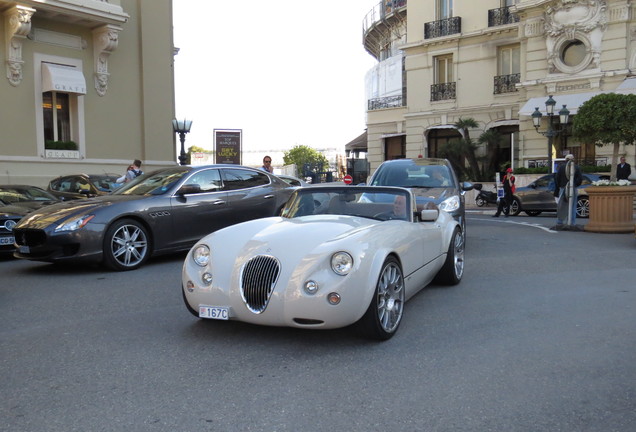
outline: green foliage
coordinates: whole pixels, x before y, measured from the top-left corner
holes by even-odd
[[[50,150],[78,150],[78,144],[73,141],[63,141],[45,140],[45,149]]]
[[[302,176],[304,172],[302,172],[304,164],[309,164],[317,167],[318,170],[322,172],[328,167],[328,162],[327,158],[316,150],[310,147],[302,145],[298,145],[290,150],[285,152],[283,158],[284,164],[287,165],[296,164],[297,176]]]
[[[573,135],[585,143],[593,143],[599,146],[624,143],[633,145],[636,141],[636,95],[628,94],[604,93],[595,96],[582,104],[573,120]]]
[[[186,164],[188,165],[192,163],[192,153],[201,153],[212,154],[213,152],[209,150],[207,150],[201,147],[195,146],[193,145],[188,148],[186,155]]]

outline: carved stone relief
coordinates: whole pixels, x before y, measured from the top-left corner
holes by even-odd
[[[31,16],[35,13],[35,9],[19,5],[7,10],[4,14],[5,19],[6,59],[6,71],[7,78],[12,86],[18,86],[21,82],[23,77],[22,72],[22,66],[24,62],[22,58],[22,45],[30,31],[31,27]]]
[[[110,55],[118,46],[118,35],[122,28],[111,25],[106,25],[93,30],[94,50],[95,74],[94,80],[95,84],[95,88],[99,96],[104,96],[107,90],[109,73],[108,72],[108,62]]]

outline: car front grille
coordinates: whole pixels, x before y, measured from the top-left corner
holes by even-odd
[[[260,255],[251,259],[242,267],[240,284],[242,298],[249,310],[258,314],[263,312],[266,308],[279,276],[280,270],[280,263],[276,258],[264,255]]]
[[[46,236],[45,232],[41,230],[29,229],[19,229],[14,231],[15,241],[18,246],[24,246],[35,247],[43,245],[46,241]]]

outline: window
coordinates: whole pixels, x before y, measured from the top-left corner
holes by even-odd
[[[231,190],[244,189],[253,187],[266,185],[270,183],[269,178],[266,174],[255,171],[240,169],[224,169],[222,172],[224,186],[224,190]]]
[[[219,171],[215,169],[210,170],[206,170],[198,172],[185,182],[188,184],[196,184],[200,186],[201,192],[212,192],[220,190],[221,186],[221,180]]]
[[[45,92],[42,96],[42,103],[44,127],[44,137],[45,141],[71,141],[69,95],[70,94],[57,92]]]
[[[502,7],[506,7],[513,6],[516,2],[516,0],[501,0]]]
[[[584,43],[579,40],[573,40],[566,44],[563,49],[562,56],[562,62],[566,65],[572,67],[578,66],[580,64],[585,60],[586,54],[586,48]]]
[[[450,18],[454,15],[452,15],[453,4],[453,0],[437,0],[437,10],[438,14],[437,19],[445,19]]]
[[[511,46],[505,46],[499,48],[498,62],[498,75],[511,75],[520,73],[520,49],[519,45],[513,45]]]
[[[434,63],[435,67],[435,84],[443,84],[453,82],[452,63],[453,59],[453,55],[444,55],[435,57]]]

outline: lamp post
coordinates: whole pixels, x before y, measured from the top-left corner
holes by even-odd
[[[174,132],[179,134],[180,144],[181,142],[181,148],[179,157],[180,165],[186,165],[187,157],[185,150],[185,135],[190,132],[190,129],[192,124],[192,120],[187,120],[185,119],[181,120],[173,119],[172,122]]]
[[[563,108],[558,112],[561,129],[554,129],[552,125],[552,119],[554,115],[554,108],[556,103],[551,94],[545,103],[546,109],[546,113],[548,117],[548,127],[546,131],[540,131],[539,128],[541,123],[542,115],[538,107],[535,108],[535,112],[532,113],[533,124],[537,132],[548,138],[548,173],[552,173],[552,149],[554,137],[565,131],[569,118],[570,111],[563,104]]]

